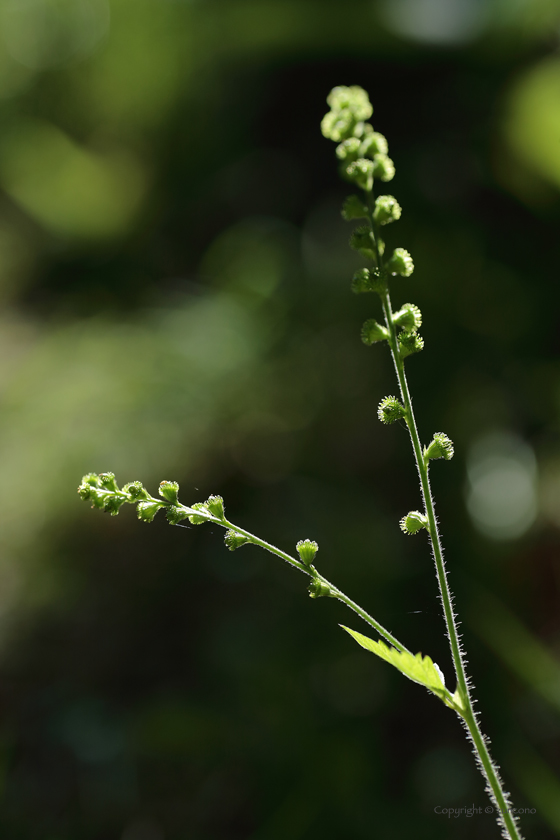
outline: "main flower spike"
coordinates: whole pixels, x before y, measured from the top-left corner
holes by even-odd
[[[411,277],[415,263],[405,248],[395,248],[389,257],[385,258],[381,230],[401,217],[401,207],[392,195],[374,195],[375,182],[391,180],[396,172],[389,156],[387,140],[367,122],[372,111],[366,92],[356,87],[336,87],[327,98],[331,109],[322,122],[323,134],[338,143],[337,152],[342,178],[351,179],[364,194],[346,201],[342,214],[347,220],[366,217],[367,223],[353,232],[350,245],[372,264],[356,272],[352,281],[352,290],[357,293],[376,291],[381,301],[385,326],[369,317],[362,330],[362,340],[368,345],[387,339],[397,375],[401,398],[387,397],[379,404],[378,417],[386,425],[405,418],[418,470],[425,512],[411,511],[400,521],[401,530],[410,535],[426,528],[432,545],[445,622],[457,679],[457,691],[443,700],[464,720],[473,743],[479,766],[485,778],[499,823],[510,840],[521,840],[509,798],[505,792],[474,712],[443,555],[428,475],[429,461],[436,458],[450,459],[453,454],[453,445],[444,433],[437,433],[429,445],[423,448],[418,433],[404,364],[407,357],[422,350],[424,342],[418,332],[422,322],[420,310],[413,304],[406,304],[394,313],[389,291],[389,282],[394,276]],[[436,689],[436,695],[446,690],[432,661],[396,656],[394,663],[407,675],[424,673],[423,683]],[[349,631],[362,646],[381,655],[379,645]],[[315,598],[322,594],[320,585],[312,582],[311,593]]]

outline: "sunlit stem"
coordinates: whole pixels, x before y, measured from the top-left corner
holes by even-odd
[[[462,708],[461,714],[466,724],[480,763],[480,768],[489,785],[491,794],[512,840],[522,840],[511,812],[511,806],[505,793],[476,718],[469,690],[464,658],[461,649],[443,555],[433,499],[429,482],[428,463],[424,458],[415,418],[403,360],[399,348],[389,291],[387,285],[380,296],[387,328],[389,332],[389,345],[406,414],[406,419],[420,480],[421,490],[428,522],[428,531],[433,551],[438,582],[452,658],[457,678],[457,690]],[[378,269],[383,270],[383,261],[378,244],[379,233],[374,217],[374,198],[372,189],[366,191],[368,203],[369,219]]]

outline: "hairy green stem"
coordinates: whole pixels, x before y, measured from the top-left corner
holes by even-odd
[[[463,719],[474,747],[480,769],[488,785],[488,791],[498,810],[498,822],[506,829],[511,840],[523,840],[511,812],[511,806],[489,752],[485,737],[480,730],[469,689],[469,685],[448,583],[441,542],[429,480],[428,463],[424,456],[418,432],[402,357],[399,348],[389,292],[387,286],[380,294],[386,326],[389,332],[389,345],[406,414],[406,419],[419,476],[425,511],[428,521],[428,531],[433,551],[437,577],[451,652],[457,680],[457,688],[461,709],[460,715]],[[383,263],[378,242],[378,232],[373,213],[374,209],[373,189],[366,190],[370,224],[378,268],[382,271]]]
[[[402,653],[410,653],[407,648],[398,641],[391,633],[344,593],[313,568],[309,567],[275,546],[267,542],[246,530],[226,520],[214,520],[218,524],[227,527],[244,536],[252,543],[279,557],[310,577],[322,583],[330,589],[333,597],[335,597],[351,609],[393,646]]]

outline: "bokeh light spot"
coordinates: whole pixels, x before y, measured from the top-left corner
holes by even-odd
[[[477,529],[485,535],[497,540],[515,539],[525,533],[535,520],[537,509],[536,478],[536,463],[532,448],[513,435],[505,432],[495,432],[478,440],[471,449],[468,461],[467,507]]]

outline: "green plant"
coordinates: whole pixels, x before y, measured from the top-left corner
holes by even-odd
[[[472,742],[477,763],[484,777],[504,837],[520,840],[515,812],[489,753],[487,739],[482,735],[474,709],[448,583],[429,480],[430,460],[453,458],[453,443],[443,432],[437,432],[427,446],[421,447],[403,362],[407,357],[422,350],[424,342],[418,331],[422,322],[420,310],[410,302],[393,313],[389,291],[389,279],[395,276],[409,277],[415,269],[410,254],[402,248],[395,248],[387,258],[380,229],[400,218],[401,207],[392,195],[374,195],[374,181],[391,181],[395,171],[384,136],[374,131],[368,120],[374,111],[364,90],[354,87],[334,87],[327,100],[331,108],[322,121],[322,134],[338,144],[336,150],[342,177],[362,190],[346,199],[341,213],[346,220],[365,220],[352,234],[350,245],[372,264],[356,272],[351,283],[354,293],[374,293],[380,298],[385,324],[369,318],[362,327],[362,340],[366,345],[387,341],[395,367],[401,397],[387,396],[379,403],[378,418],[385,424],[403,420],[409,432],[420,480],[423,511],[410,511],[399,521],[403,532],[410,535],[426,529],[431,544],[457,683],[454,693],[446,687],[441,670],[428,656],[412,653],[378,622],[319,572],[315,565],[318,544],[307,539],[296,544],[297,557],[290,555],[228,520],[222,497],[212,495],[204,502],[186,506],[178,500],[178,483],[164,480],[159,486],[159,498],[153,498],[139,482],[131,482],[120,490],[112,473],[85,475],[78,489],[82,499],[91,501],[93,506],[115,515],[125,503],[135,504],[139,519],[150,523],[162,508],[170,523],[176,525],[186,518],[194,525],[210,522],[226,528],[225,545],[232,551],[251,542],[286,561],[310,578],[309,593],[312,598],[329,597],[342,601],[376,631],[384,641],[375,641],[347,627],[343,627],[362,647],[390,663],[411,680],[424,686],[460,717]]]

